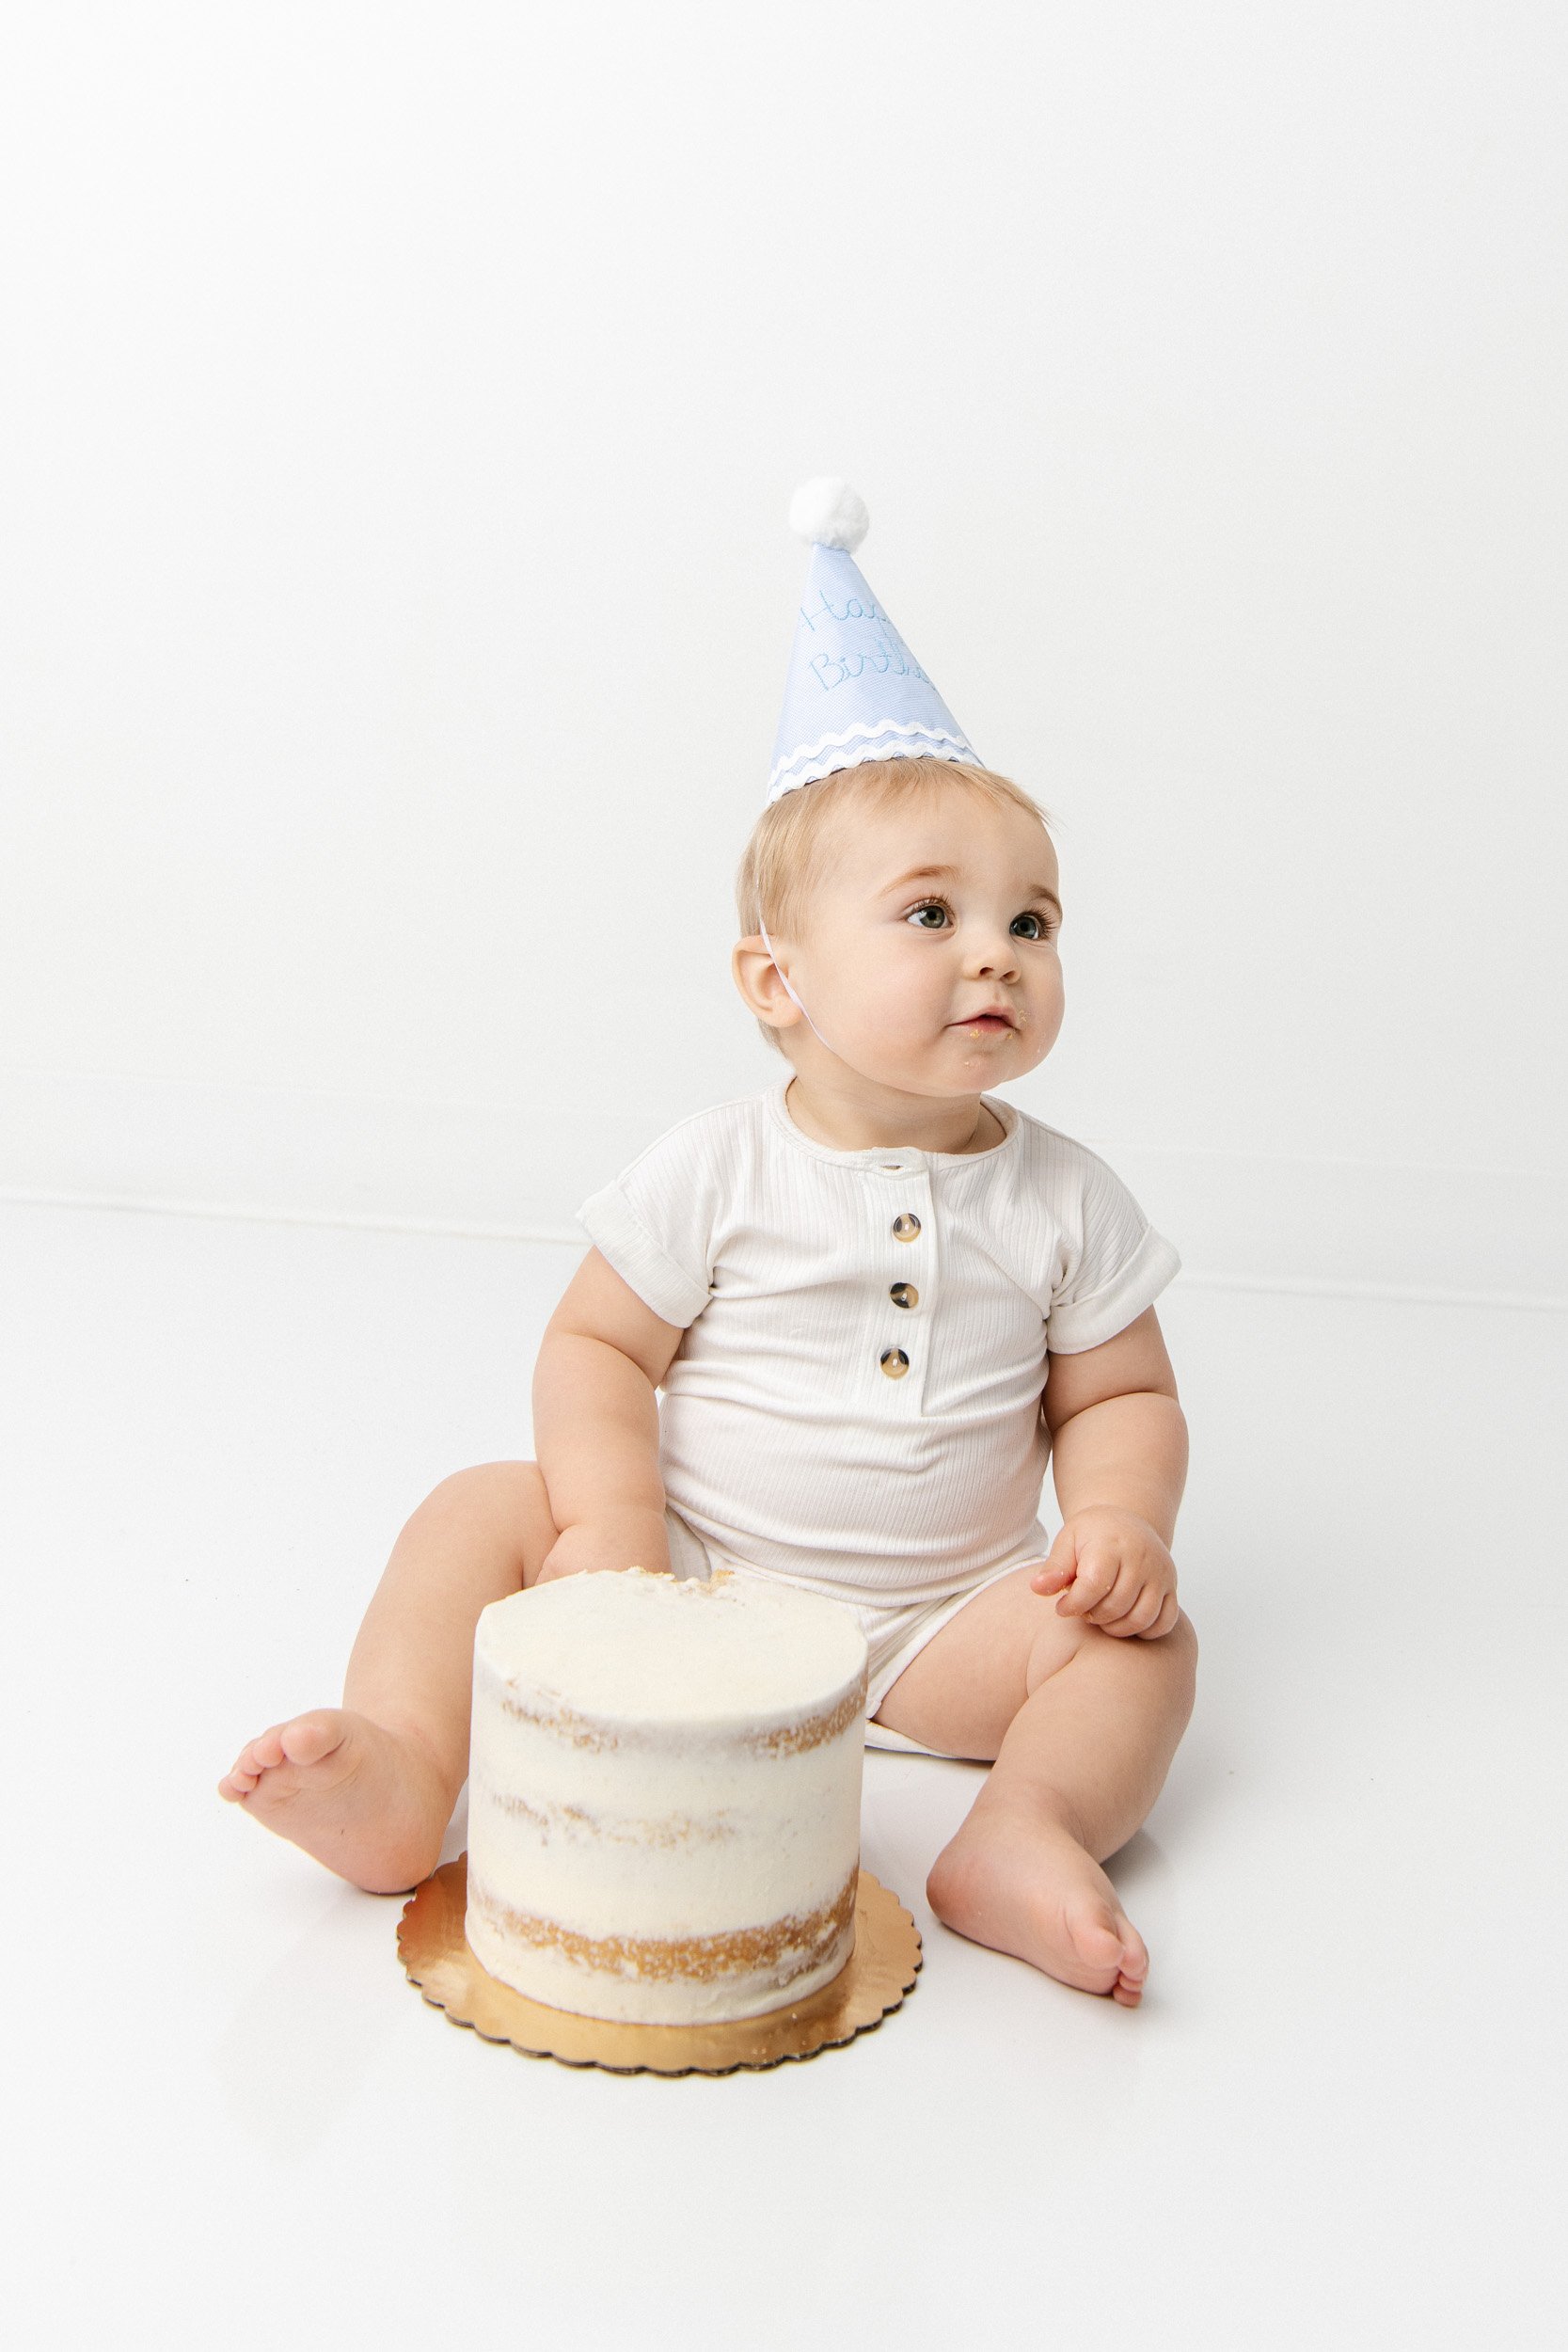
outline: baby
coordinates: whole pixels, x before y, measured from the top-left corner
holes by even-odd
[[[1170,1545],[1186,1468],[1186,1427],[1152,1302],[1178,1262],[1102,1161],[990,1092],[1043,1062],[1063,1022],[1059,871],[1042,811],[1018,786],[948,749],[939,755],[863,759],[784,792],[764,810],[740,867],[736,985],[790,1069],[770,1089],[684,1120],[581,1209],[592,1247],[548,1322],[533,1378],[535,1460],[471,1468],[437,1486],[402,1533],[354,1645],[341,1708],[301,1713],[249,1742],[219,1790],[362,1888],[401,1891],[433,1870],[467,1770],[472,1644],[479,1611],[522,1585],[626,1566],[779,1577],[852,1607],[870,1645],[869,1742],[990,1762],[972,1810],[928,1874],[931,1909],[951,1929],[1129,2007],[1143,1995],[1148,1954],[1101,1865],[1138,1829],[1159,1791],[1192,1707],[1196,1643],[1178,1602]],[[1048,1460],[1063,1518],[1053,1542],[1036,1516]]]

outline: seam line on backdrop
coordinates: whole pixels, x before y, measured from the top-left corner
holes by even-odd
[[[1560,1171],[1513,1163],[1458,1163],[1271,1152],[1196,1145],[1177,1145],[1124,1136],[1117,1139],[1085,1131],[1072,1138],[1091,1151],[1136,1159],[1157,1156],[1203,1163],[1243,1161],[1260,1167],[1296,1168],[1309,1171],[1338,1169],[1382,1174],[1415,1173],[1427,1176],[1488,1177],[1560,1184]],[[38,1079],[151,1089],[166,1088],[191,1092],[226,1090],[258,1094],[287,1102],[341,1104],[345,1098],[330,1088],[282,1085],[268,1081],[216,1082],[199,1078],[73,1066],[49,1073],[21,1063],[0,1060],[0,1079]],[[474,1098],[372,1094],[347,1098],[360,1108],[489,1116],[496,1105]],[[74,1199],[79,1196],[9,1193],[0,1186],[0,1198]]]
[[[461,1238],[524,1244],[591,1246],[580,1229],[562,1227],[520,1227],[291,1209],[261,1205],[0,1187],[0,1206],[48,1207],[67,1209],[332,1230],[398,1233],[432,1238]]]
[[[119,1196],[26,1190],[0,1186],[0,1206],[42,1207],[355,1232],[397,1233],[424,1238],[471,1239],[526,1245],[589,1247],[581,1231],[574,1228],[495,1226],[407,1218],[391,1218]],[[1174,1285],[1193,1289],[1484,1308],[1523,1312],[1568,1313],[1568,1297],[1389,1283],[1332,1281],[1309,1278],[1233,1275],[1183,1267]]]

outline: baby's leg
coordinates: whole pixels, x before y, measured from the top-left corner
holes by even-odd
[[[1062,1980],[1134,2007],[1142,1995],[1148,1954],[1100,1865],[1136,1832],[1155,1800],[1191,1711],[1197,1644],[1185,1615],[1159,1641],[1114,1638],[1080,1620],[1058,1617],[1053,1600],[1031,1592],[1027,1565],[978,1593],[921,1651],[883,1699],[878,1720],[935,1749],[995,1761],[968,1818],[932,1867],[927,1891],[938,1917],[960,1934],[1026,1959]]]
[[[420,1507],[402,1532],[363,1621],[348,1664],[342,1709],[317,1709],[275,1726],[246,1745],[218,1790],[353,1883],[372,1892],[393,1892],[417,1884],[433,1869],[467,1770],[475,1626],[482,1608],[532,1581],[557,1538],[542,1475],[531,1461],[483,1465],[447,1478]]]

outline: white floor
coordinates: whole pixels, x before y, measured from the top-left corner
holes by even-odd
[[[213,1785],[245,1735],[298,1706],[333,1700],[358,1613],[400,1519],[446,1470],[528,1450],[531,1358],[572,1250],[17,1207],[4,1213],[6,1739],[10,2218],[22,2224],[6,2298],[24,2345],[133,2344],[289,2352],[430,2339],[548,2346],[947,2345],[1528,2346],[1562,2341],[1564,1420],[1568,1324],[1545,1314],[1174,1288],[1162,1306],[1195,1432],[1195,1470],[1177,1551],[1205,1648],[1198,1713],[1149,1827],[1112,1867],[1154,1952],[1151,1996],[1136,2014],[1075,1994],[935,1927],[923,1905],[925,1869],[973,1795],[979,1768],[869,1755],[864,1859],[921,1919],[927,1966],[906,2009],[847,2049],[755,2076],[626,2079],[525,2059],[451,2027],[404,1981],[393,1945],[400,1903],[356,1894],[218,1802]]]

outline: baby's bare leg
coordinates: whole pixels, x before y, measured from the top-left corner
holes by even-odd
[[[481,1465],[445,1480],[417,1510],[399,1537],[356,1641],[346,1674],[343,1708],[313,1710],[271,1728],[245,1747],[218,1790],[356,1884],[380,1893],[416,1885],[433,1867],[467,1771],[474,1630],[482,1608],[534,1581],[557,1536],[541,1473],[532,1462]]]
[[[1100,1865],[1140,1827],[1162,1786],[1192,1707],[1196,1644],[1186,1617],[1160,1641],[1117,1640],[1081,1621],[1058,1618],[1053,1599],[1032,1593],[1028,1565],[978,1594],[919,1654],[883,1700],[879,1719],[932,1747],[995,1761],[970,1814],[931,1870],[927,1889],[937,1916],[959,1933],[1026,1959],[1062,1979],[1132,2006],[1141,1998],[1148,1954]]]

